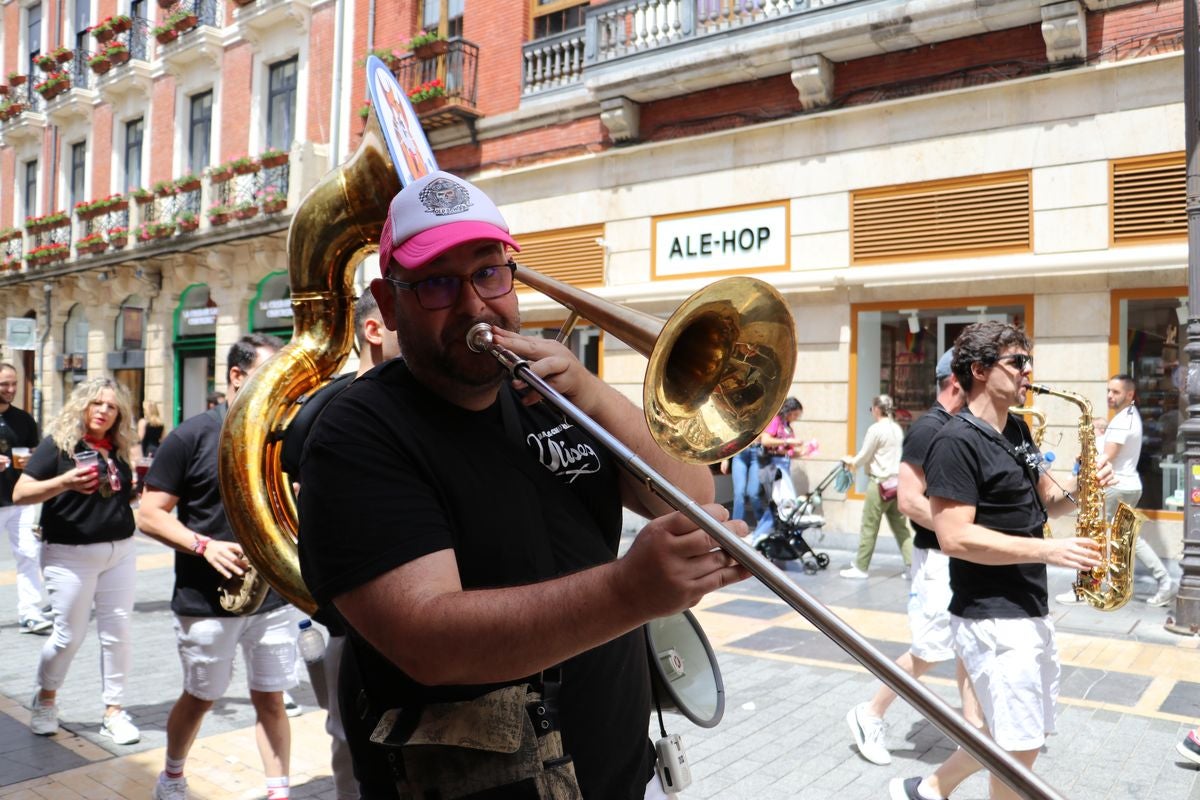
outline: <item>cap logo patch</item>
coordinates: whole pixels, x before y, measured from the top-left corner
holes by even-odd
[[[472,204],[467,188],[456,182],[443,178],[437,178],[426,185],[421,191],[418,198],[426,211],[440,217],[468,212]]]

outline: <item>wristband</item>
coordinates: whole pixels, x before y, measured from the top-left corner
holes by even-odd
[[[203,557],[208,544],[211,540],[210,538],[202,535],[196,534],[192,546],[193,552],[199,556]]]

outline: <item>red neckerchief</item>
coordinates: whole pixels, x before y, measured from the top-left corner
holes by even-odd
[[[85,434],[82,438],[85,443],[93,449],[102,450],[109,452],[113,450],[110,440],[106,438],[97,439]]]

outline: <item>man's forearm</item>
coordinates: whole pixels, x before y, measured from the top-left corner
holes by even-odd
[[[390,605],[387,575],[337,598],[334,604],[371,644],[412,678],[426,685],[480,684],[512,680],[531,675],[614,638],[642,624],[633,603],[621,601],[617,594],[614,562],[548,581],[512,588],[446,592],[421,602],[399,621],[380,610]]]
[[[1044,544],[1042,539],[1030,537],[1008,535],[971,522],[952,532],[943,527],[936,529],[939,544],[947,556],[984,565],[1009,565],[1023,563],[1038,563],[1044,560]]]
[[[137,512],[137,525],[139,530],[157,541],[182,552],[193,552],[197,534],[181,523],[178,518],[169,512],[156,508],[146,509],[142,508]]]

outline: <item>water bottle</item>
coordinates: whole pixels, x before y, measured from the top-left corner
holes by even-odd
[[[302,658],[309,664],[322,660],[325,652],[325,641],[319,630],[311,626],[313,622],[307,618],[299,622],[300,635],[298,639],[298,645]]]
[[[298,648],[302,657],[305,662],[311,683],[319,705],[322,709],[328,709],[328,689],[324,670],[325,641],[320,631],[313,627],[311,619],[303,619],[299,624]]]

